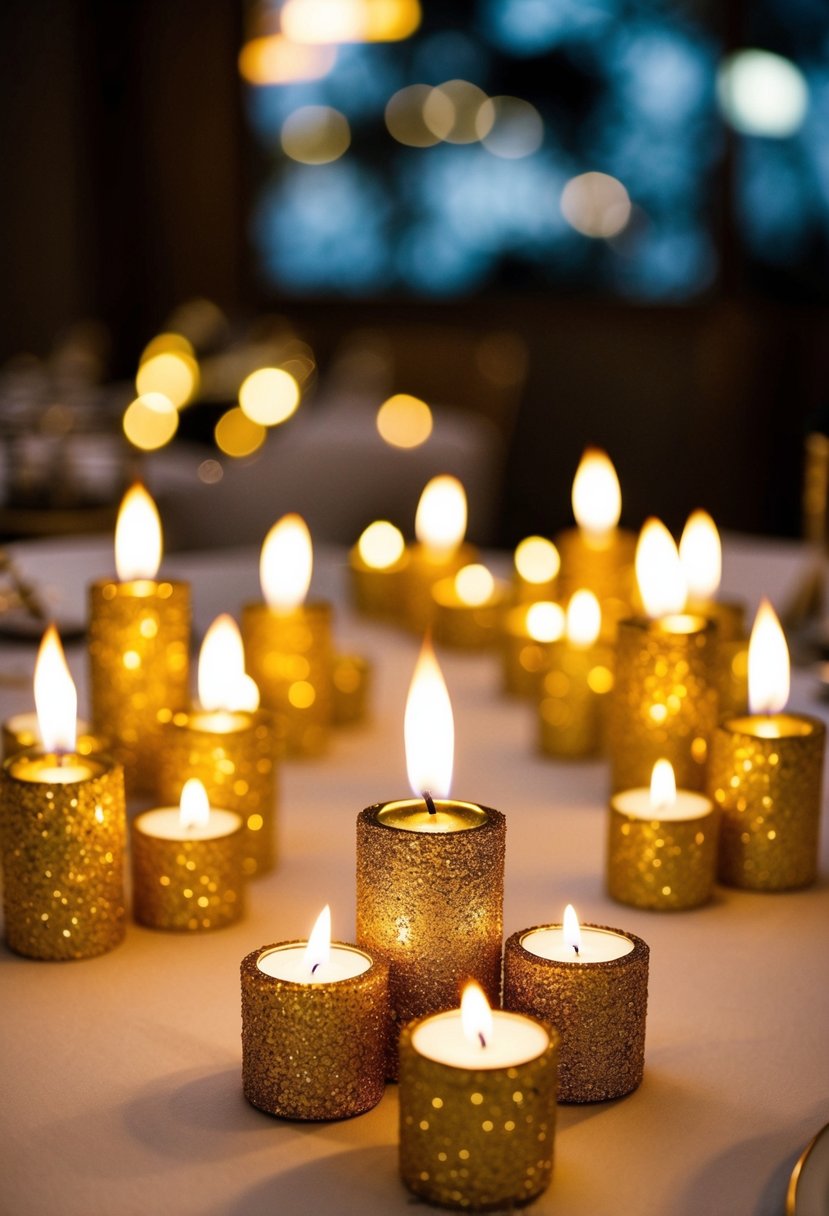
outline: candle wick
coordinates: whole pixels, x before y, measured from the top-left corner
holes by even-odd
[[[315,963],[314,963],[311,969],[311,976],[313,976],[320,964],[321,963],[317,962]]]
[[[485,1049],[487,1045],[485,1037],[483,1032],[479,1031],[478,1036],[480,1043],[482,1049]]]
[[[437,815],[437,809],[434,801],[429,791],[424,791],[422,796],[426,804],[429,815]]]
[[[574,944],[573,948],[576,955],[577,957],[579,954],[579,946]]]

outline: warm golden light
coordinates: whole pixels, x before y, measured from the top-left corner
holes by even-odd
[[[319,915],[309,936],[304,955],[304,964],[307,970],[307,974],[312,977],[318,968],[327,965],[330,959],[331,941],[331,919],[330,906],[326,905]]]
[[[239,405],[243,413],[253,422],[266,427],[278,425],[292,416],[297,410],[300,400],[300,390],[296,379],[288,372],[280,368],[266,367],[252,372],[243,382],[239,390]]]
[[[179,818],[181,826],[186,830],[206,826],[210,818],[210,807],[207,793],[201,781],[195,778],[190,778],[185,782],[180,795],[180,807]]]
[[[479,607],[488,601],[492,596],[495,585],[494,578],[488,569],[480,564],[475,563],[463,567],[455,576],[455,590],[462,603],[470,607]]]
[[[465,986],[462,994],[460,1006],[462,1027],[465,1038],[483,1049],[492,1043],[493,1029],[493,1021],[491,1009],[483,990],[475,981],[469,981]]]
[[[421,9],[418,0],[286,0],[280,14],[282,31],[291,40],[298,43],[330,43],[396,41],[407,38],[417,30],[421,19]]]
[[[166,397],[178,408],[184,406],[196,393],[199,383],[199,371],[197,362],[192,355],[183,350],[166,350],[147,358],[140,364],[135,383],[139,395],[153,392],[160,393]]]
[[[590,590],[580,590],[575,592],[569,601],[566,612],[565,633],[569,642],[575,646],[588,647],[595,643],[601,631],[601,608],[595,595]]]
[[[310,533],[303,519],[298,514],[287,514],[272,526],[263,543],[260,558],[260,581],[265,601],[271,610],[281,613],[288,613],[300,607],[305,600],[311,581],[313,562],[313,551]]]
[[[584,452],[573,482],[572,493],[572,505],[575,518],[579,528],[595,541],[603,540],[618,524],[621,513],[621,491],[614,465],[604,451],[589,446]]]
[[[563,216],[572,227],[586,237],[607,239],[617,235],[626,227],[630,219],[632,210],[630,198],[623,184],[612,176],[597,172],[589,172],[570,179],[562,191],[560,206]]]
[[[247,83],[256,86],[280,85],[322,79],[333,69],[337,60],[337,48],[332,45],[305,45],[293,42],[281,33],[252,39],[243,45],[239,55],[238,64],[240,74]]]
[[[672,764],[666,759],[660,759],[654,764],[650,784],[650,804],[654,811],[666,810],[674,806],[676,802],[676,783],[674,770]]]
[[[520,542],[516,548],[514,556],[515,568],[522,579],[534,585],[540,585],[551,581],[557,577],[561,563],[557,548],[551,541],[539,536],[529,536]]]
[[[687,585],[689,598],[693,601],[704,601],[713,599],[720,585],[722,569],[722,548],[719,533],[711,516],[703,510],[696,510],[689,516],[679,542],[679,554]]]
[[[767,599],[763,598],[759,607],[750,636],[748,652],[748,699],[751,712],[755,714],[770,714],[784,709],[788,701],[790,686],[790,658],[785,636],[776,613]]]
[[[392,446],[408,449],[422,445],[432,433],[433,421],[431,409],[424,401],[407,394],[396,394],[381,404],[376,417],[376,426],[381,437]]]
[[[428,636],[424,641],[408,692],[404,721],[404,734],[408,777],[413,793],[418,796],[428,793],[434,798],[448,796],[451,787],[454,753],[454,722],[452,708],[447,688]]]
[[[684,610],[687,594],[685,579],[676,544],[664,524],[654,518],[650,518],[644,524],[637,543],[635,562],[636,575],[640,596],[646,613],[652,620],[673,613],[680,613]]]
[[[139,365],[159,354],[174,352],[194,357],[195,353],[193,346],[189,339],[184,334],[173,332],[164,332],[157,335],[146,345],[139,358]]]
[[[581,949],[581,931],[579,921],[573,905],[568,904],[565,909],[563,917],[563,936],[565,943],[573,948],[575,954],[579,953]]]
[[[214,429],[214,437],[217,445],[222,452],[233,458],[241,458],[252,454],[260,448],[264,442],[267,434],[266,428],[248,418],[238,406],[227,410],[218,421]]]
[[[169,398],[158,392],[150,392],[136,398],[126,409],[122,421],[124,433],[129,442],[139,449],[146,451],[156,450],[167,444],[174,436],[179,426],[179,413]]]
[[[200,652],[198,668],[198,691],[199,701],[203,709],[210,711],[257,710],[259,703],[259,693],[255,682],[246,674],[244,648],[240,631],[234,619],[228,614],[221,614],[211,624],[203,640]]]
[[[565,628],[565,613],[561,606],[551,601],[540,601],[531,605],[527,610],[526,621],[527,633],[532,640],[543,643],[548,643],[558,640],[563,636]]]
[[[281,131],[281,143],[284,154],[298,162],[311,165],[327,164],[339,159],[347,150],[351,141],[350,127],[345,115],[332,107],[320,105],[308,105],[297,108],[284,121]]]
[[[154,579],[161,563],[162,553],[162,535],[161,522],[155,503],[144,487],[137,482],[126,492],[120,507],[115,530],[115,564],[118,577],[121,582],[143,579]]]
[[[426,125],[423,115],[423,109],[426,101],[432,91],[432,86],[424,84],[414,84],[398,90],[388,101],[385,110],[385,120],[387,128],[394,139],[405,146],[418,147],[430,147],[439,142],[439,138]]]
[[[77,694],[75,684],[69,671],[61,641],[54,623],[50,624],[43,636],[39,649],[34,672],[34,697],[40,737],[44,751],[55,753],[68,753],[75,751],[77,722]]]
[[[455,79],[446,82],[431,90],[423,105],[423,119],[426,126],[438,139],[455,144],[474,143],[488,133],[489,128],[484,129],[479,119],[483,105],[487,100],[487,95],[477,86],[465,80]],[[493,113],[489,126],[495,121]]]
[[[405,542],[402,534],[398,528],[388,521],[372,522],[362,533],[357,544],[359,556],[366,566],[379,570],[388,569],[401,559],[405,548]]]
[[[449,475],[440,475],[431,479],[424,488],[418,504],[415,521],[415,532],[418,541],[437,555],[451,555],[463,541],[467,522],[467,502],[464,488],[458,479]]]

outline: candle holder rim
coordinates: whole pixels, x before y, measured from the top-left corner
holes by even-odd
[[[293,939],[264,945],[252,951],[242,959],[240,967],[242,977],[248,976],[270,985],[281,985],[293,990],[302,990],[318,994],[323,993],[327,987],[336,985],[338,989],[364,984],[369,976],[374,977],[388,973],[388,964],[355,943],[332,940],[331,947],[343,947],[369,960],[369,968],[357,975],[315,984],[303,983],[299,981],[282,979],[265,974],[257,965],[260,958],[275,951],[301,946],[307,946],[307,939]]]
[[[190,584],[187,580],[155,576],[151,578],[136,578],[121,580],[116,573],[109,576],[102,576],[92,581],[89,585],[91,590],[100,590],[107,586],[114,586],[125,594],[129,593],[127,589],[134,588],[138,585],[143,584],[147,587],[146,595],[148,596],[162,586],[169,586],[175,589],[182,588],[189,588]],[[132,594],[137,594],[133,589]]]
[[[97,769],[86,776],[73,781],[59,783],[61,787],[67,789],[116,771],[123,766],[108,752],[98,752],[87,754],[74,751],[65,753],[45,752],[40,747],[24,748],[5,758],[2,764],[2,771],[7,779],[26,785],[39,784],[48,785],[49,783],[35,783],[15,774],[12,770],[16,762],[27,759],[50,759],[66,761],[77,761],[82,765]]]
[[[676,792],[678,797],[680,793],[693,796],[708,805],[708,810],[701,809],[697,815],[688,815],[682,818],[665,818],[656,813],[652,816],[647,818],[626,810],[619,806],[617,801],[619,797],[625,794],[640,794],[650,795],[650,786],[634,786],[627,789],[617,790],[610,795],[609,808],[611,812],[621,816],[631,823],[639,823],[654,824],[661,823],[674,824],[692,823],[705,818],[713,811],[718,809],[713,799],[703,791],[690,789],[678,786]]]
[[[148,807],[134,815],[131,823],[132,828],[150,838],[172,845],[208,843],[215,840],[227,840],[233,838],[245,830],[245,820],[242,814],[225,807],[215,806],[211,804],[210,811],[220,811],[236,818],[240,822],[230,831],[216,836],[204,838],[183,836],[179,837],[158,837],[144,831],[140,824],[140,820],[158,811],[177,811],[181,808],[173,805]]]
[[[410,546],[405,546],[400,556],[389,565],[380,567],[372,566],[365,562],[359,551],[359,543],[355,542],[349,550],[347,555],[350,566],[360,572],[382,575],[398,573],[409,565],[411,559],[410,554]]]
[[[717,622],[713,617],[709,617],[700,612],[684,609],[679,612],[671,612],[659,617],[651,618],[644,614],[638,614],[621,619],[618,624],[619,629],[626,627],[646,632],[650,629],[657,628],[664,619],[674,617],[685,617],[694,618],[699,624],[697,628],[674,635],[672,631],[662,630],[669,636],[689,637],[698,636],[711,636],[717,634]]]
[[[635,962],[648,962],[650,949],[645,941],[633,933],[616,927],[588,922],[580,923],[581,929],[596,929],[626,938],[633,943],[633,949],[616,959],[577,963],[579,967],[588,968],[613,969],[628,966]],[[552,969],[573,966],[574,962],[566,962],[545,958],[530,951],[523,945],[523,939],[534,932],[563,928],[561,921],[529,927],[515,932],[506,939],[504,950],[512,949],[521,951],[523,955],[534,963]]]
[[[242,608],[242,612],[262,612],[280,621],[289,622],[293,620],[300,621],[304,612],[305,613],[332,617],[334,609],[333,601],[326,599],[311,598],[304,600],[301,604],[287,612],[280,612],[270,607],[264,599],[246,602]]]
[[[811,714],[796,712],[787,708],[770,714],[748,712],[740,714],[732,714],[718,722],[716,728],[729,734],[740,735],[753,739],[770,743],[788,743],[800,739],[804,740],[826,734],[826,724],[823,719]],[[776,737],[755,734],[737,727],[735,723],[753,720],[773,719],[778,717],[794,719],[805,723],[812,729],[801,733]]]
[[[493,1014],[505,1014],[530,1020],[546,1032],[548,1037],[547,1045],[537,1054],[515,1065],[499,1065],[493,1068],[477,1068],[464,1065],[457,1065],[435,1060],[418,1051],[420,1058],[437,1067],[449,1069],[454,1072],[479,1081],[483,1084],[493,1072],[506,1071],[509,1067],[519,1069],[534,1063],[561,1047],[561,1034],[548,1020],[522,1010],[507,1010],[500,1008],[493,1008]],[[458,1013],[458,1008],[447,1010],[440,1010],[422,1015],[407,1022],[400,1030],[400,1043],[410,1044],[415,1031],[424,1023],[434,1018],[444,1017],[449,1014]]]
[[[443,837],[459,836],[484,829],[497,829],[506,818],[502,812],[484,805],[459,799],[445,798],[436,798],[434,803],[448,802],[472,807],[484,812],[486,817],[479,823],[463,828],[453,829],[438,833],[412,832],[411,835],[418,836],[422,839],[437,840]],[[404,803],[416,804],[423,801],[411,794],[409,797],[382,801],[363,809],[358,815],[358,819],[380,829],[395,832],[402,830],[393,825],[385,823],[379,819],[379,812],[392,805]]]

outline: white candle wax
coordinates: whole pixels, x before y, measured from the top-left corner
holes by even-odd
[[[526,933],[521,939],[521,945],[529,952],[541,958],[578,965],[611,961],[621,958],[630,953],[634,947],[633,942],[623,935],[612,931],[584,926],[580,927],[581,943],[578,955],[571,943],[565,941],[563,926],[551,926]]]
[[[549,1046],[549,1036],[540,1024],[520,1014],[496,1010],[492,1011],[493,1027],[489,1041],[484,1046],[468,1037],[463,1028],[460,1010],[453,1010],[429,1017],[416,1027],[412,1034],[412,1045],[420,1054],[433,1061],[454,1067],[468,1069],[498,1069],[518,1066],[539,1057]]]
[[[188,725],[195,729],[210,733],[221,734],[234,733],[242,730],[249,726],[251,722],[250,714],[237,711],[196,709],[189,716]]]
[[[612,804],[619,811],[639,820],[674,822],[702,818],[713,812],[713,802],[703,795],[688,790],[677,790],[675,801],[667,805],[659,806],[653,803],[649,789],[641,787],[623,791],[613,796]]]
[[[306,959],[307,942],[277,947],[262,954],[257,961],[258,969],[272,978],[310,985],[336,982],[356,977],[367,971],[371,965],[371,959],[360,951],[347,946],[332,944],[328,962],[318,965],[312,975]]]
[[[55,763],[31,769],[23,776],[23,780],[54,784],[67,784],[80,782],[89,779],[93,774],[93,770],[86,764],[73,762],[78,758],[73,756],[72,763],[62,764]]]
[[[231,811],[211,808],[208,820],[203,824],[195,824],[189,827],[182,825],[179,807],[163,807],[142,813],[137,821],[141,831],[146,835],[173,841],[206,841],[230,835],[242,826],[242,817]]]

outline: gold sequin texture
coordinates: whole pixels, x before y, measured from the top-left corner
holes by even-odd
[[[441,579],[454,576],[465,566],[478,560],[478,551],[470,544],[462,543],[452,553],[435,556],[424,545],[417,543],[408,548],[408,564],[402,575],[402,601],[405,621],[409,628],[420,634],[432,625],[434,617],[434,601],[432,597],[432,587]]]
[[[714,667],[714,676],[718,692],[718,715],[721,719],[737,714],[743,714],[747,711],[748,681],[748,640],[745,630],[745,605],[739,602],[725,601],[712,601],[699,606],[700,613],[715,622],[717,630],[716,657]],[[691,602],[686,611],[695,612],[697,607]]]
[[[542,1056],[515,1067],[489,1070],[458,1069],[426,1058],[413,1049],[411,1036],[418,1022],[404,1028],[400,1041],[400,1171],[403,1182],[416,1196],[443,1207],[476,1211],[505,1210],[528,1203],[549,1187],[553,1166],[556,1107],[556,1064],[559,1035],[545,1024],[551,1042]]]
[[[259,948],[245,957],[241,965],[242,1017],[242,1075],[245,1098],[264,1112],[294,1120],[327,1120],[348,1118],[366,1112],[378,1103],[384,1091],[384,1061],[388,1013],[388,970],[385,964],[374,959],[368,970],[358,976],[335,982],[313,985],[275,979],[261,971],[256,963],[274,945]]]
[[[24,779],[40,762],[38,755],[13,757],[4,764],[1,788],[5,932],[8,946],[18,953],[35,959],[60,960],[89,958],[110,951],[122,941],[125,932],[124,861],[126,830],[123,768],[103,755],[92,760],[67,756],[66,763],[78,761],[91,767],[93,776],[76,783],[56,784]]]
[[[189,587],[182,583],[143,580],[122,583],[100,581],[90,586],[89,651],[93,728],[111,738],[113,753],[123,764],[128,794],[150,791],[158,751],[157,712],[166,707],[189,703],[188,672],[191,609]]]
[[[499,641],[499,629],[503,608],[503,593],[496,587],[490,601],[480,606],[473,606],[458,602],[453,578],[438,581],[433,590],[433,636],[436,643],[447,648],[465,650],[484,650],[494,647]]]
[[[562,601],[567,601],[573,593],[581,589],[591,590],[599,600],[602,611],[603,632],[604,636],[614,636],[617,622],[630,615],[635,589],[634,559],[637,538],[634,534],[617,528],[606,541],[588,542],[579,528],[572,528],[554,538],[560,554],[559,590]]]
[[[274,713],[289,756],[315,756],[323,753],[328,745],[332,715],[332,671],[331,604],[319,602],[306,604],[287,614],[277,614],[262,603],[245,605],[241,625],[248,672],[259,687],[263,706]]]
[[[620,1097],[636,1089],[643,1078],[649,951],[646,943],[629,932],[613,929],[635,943],[632,952],[616,960],[586,964],[567,963],[541,958],[526,950],[520,940],[543,925],[513,934],[506,942],[504,958],[504,1008],[534,1016],[556,1027],[561,1037],[559,1056],[559,1101],[571,1103],[598,1102]]]
[[[361,947],[389,964],[392,1029],[387,1074],[391,1080],[397,1077],[396,1041],[400,1028],[413,1018],[457,1007],[464,983],[471,978],[478,981],[493,1006],[499,1003],[503,917],[503,892],[506,822],[501,812],[481,807],[487,817],[480,827],[434,835],[382,825],[376,817],[385,803],[362,810],[357,821],[357,940]]]
[[[607,890],[612,899],[624,904],[644,909],[677,910],[700,906],[709,900],[712,893],[717,863],[719,812],[686,820],[643,820],[624,812],[611,801],[608,826],[607,869]]]
[[[536,641],[528,636],[526,622],[529,603],[519,605],[508,610],[502,622],[501,653],[504,691],[511,695],[530,699],[538,697],[541,677],[548,667],[550,653],[553,643]]]
[[[383,569],[370,568],[363,562],[356,545],[349,554],[349,575],[351,598],[358,611],[363,615],[399,623],[404,607],[404,578],[409,559],[405,552],[393,566]]]
[[[373,676],[373,666],[364,656],[356,655],[336,655],[332,665],[332,719],[335,726],[350,726],[365,721],[369,714],[369,705]]]
[[[560,758],[577,758],[595,755],[603,750],[608,696],[612,687],[614,659],[612,651],[604,645],[577,647],[562,639],[550,645],[547,671],[542,680],[538,715],[540,748],[543,753]]]
[[[133,914],[138,923],[153,929],[183,932],[201,932],[222,928],[239,920],[245,911],[245,892],[242,874],[243,846],[243,828],[229,835],[212,839],[176,841],[152,836],[142,831],[140,814],[132,823]]]
[[[610,703],[608,740],[611,758],[611,787],[613,791],[649,786],[654,763],[661,757],[672,762],[678,788],[702,790],[705,779],[708,742],[717,720],[717,692],[714,680],[716,657],[716,626],[700,617],[698,626],[688,633],[671,633],[659,623],[636,618],[619,623],[615,684]]]
[[[278,740],[276,719],[267,711],[239,713],[232,715],[244,721],[240,728],[220,733],[198,728],[201,710],[193,714],[165,709],[158,716],[160,735],[156,763],[156,792],[160,805],[178,805],[184,780],[197,777],[204,785],[211,806],[234,811],[242,816],[245,824],[243,844],[244,872],[247,876],[264,874],[274,867],[278,858],[277,813]]]
[[[826,729],[820,720],[806,716],[774,715],[802,726],[803,733],[787,734],[779,738],[764,738],[751,733],[745,726],[751,719],[736,719],[723,723],[713,735],[708,792],[722,813],[718,872],[721,882],[732,886],[764,891],[794,889],[812,884],[817,874],[823,760]]]

